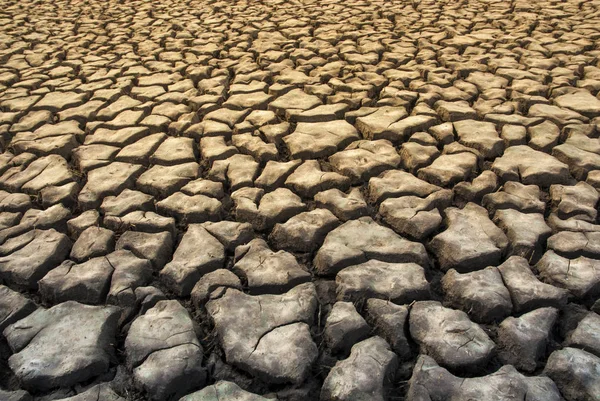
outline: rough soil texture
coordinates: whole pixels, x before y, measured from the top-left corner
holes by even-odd
[[[185,0],[80,1],[6,0],[0,3],[0,400],[137,401],[430,401],[459,400],[600,401],[600,76],[600,0],[497,1]]]

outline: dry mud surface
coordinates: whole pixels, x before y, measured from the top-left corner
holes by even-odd
[[[600,225],[597,217],[600,183],[600,4],[598,0],[536,1],[265,1],[25,1],[4,0],[0,12],[0,400],[299,401],[600,400]]]

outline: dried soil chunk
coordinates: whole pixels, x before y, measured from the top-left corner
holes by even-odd
[[[126,401],[126,399],[121,397],[113,391],[109,383],[102,383],[92,387],[87,390],[80,393],[74,396],[63,399],[61,401],[95,401],[99,400],[108,401]]]
[[[290,188],[303,197],[311,198],[319,192],[334,188],[339,189],[343,191],[347,190],[350,185],[350,179],[343,175],[333,172],[327,172],[322,170],[317,160],[306,160],[303,164],[296,168],[294,172],[285,180],[285,185]]]
[[[548,249],[555,251],[559,255],[570,258],[575,258],[579,256],[584,256],[597,259],[600,258],[600,232],[576,232],[562,231],[550,237],[547,242]]]
[[[496,214],[498,210],[507,209],[513,209],[525,213],[544,213],[546,206],[544,202],[540,200],[541,192],[537,185],[524,185],[518,182],[510,181],[504,184],[501,191],[485,195],[482,200],[482,205],[487,208],[492,215]]]
[[[485,159],[492,159],[501,155],[504,149],[504,143],[500,138],[494,124],[489,122],[481,122],[473,120],[454,121],[454,127],[458,137],[459,142],[467,146],[474,148],[480,152]]]
[[[452,369],[463,369],[472,370],[487,363],[493,355],[496,347],[481,327],[471,321],[464,312],[443,307],[439,302],[431,301],[421,301],[414,304],[411,309],[409,322],[411,336],[419,345],[423,353],[431,356],[442,365]]]
[[[512,313],[512,304],[509,291],[504,285],[502,277],[496,267],[488,267],[484,269],[469,273],[461,274],[452,269],[446,273],[442,279],[442,287],[445,293],[444,302],[449,306],[460,309],[467,313],[473,320],[479,323],[487,323],[502,319]]]
[[[600,393],[600,358],[590,353],[580,349],[567,347],[553,352],[550,356],[543,372],[554,381],[566,399],[572,400],[595,401]]]
[[[537,261],[543,254],[547,240],[552,233],[552,229],[547,225],[542,214],[524,213],[510,209],[506,209],[497,211],[493,220],[500,228],[504,230],[509,241],[509,245],[507,249],[507,255],[515,255],[524,257],[529,260]]]
[[[36,310],[36,305],[30,300],[23,295],[5,286],[0,285],[0,333],[8,326],[25,317]]]
[[[171,215],[176,217],[178,221],[188,223],[199,223],[207,221],[214,221],[219,219],[222,213],[222,205],[220,201],[214,198],[203,195],[195,195],[191,196],[181,192],[177,192],[156,203],[157,211],[165,215]]]
[[[397,357],[390,349],[389,345],[380,337],[372,337],[354,345],[348,358],[337,363],[328,374],[321,390],[320,401],[383,400],[386,392],[386,387],[390,385],[398,364]]]
[[[279,188],[273,191],[263,195],[264,191],[261,189],[250,189],[246,192],[244,188],[233,193],[232,198],[235,203],[235,211],[236,219],[243,222],[249,222],[258,231],[266,230],[272,227],[276,224],[287,220],[293,216],[305,210],[306,206],[298,196],[288,189],[284,188]]]
[[[99,207],[104,197],[111,195],[116,195],[127,188],[132,188],[137,177],[142,174],[143,166],[119,162],[114,162],[106,166],[93,170],[89,172],[87,182],[81,191],[78,200],[86,209]]]
[[[111,196],[104,198],[104,199],[100,208],[103,213],[108,216],[123,216],[136,210],[141,211],[150,211],[153,207],[153,197],[145,193],[128,189],[124,189],[118,196]]]
[[[281,295],[265,295],[251,296],[232,288],[227,289],[221,297],[208,302],[206,308],[214,323],[228,363],[231,363],[269,383],[302,383],[307,376],[318,355],[318,351],[309,333],[309,328],[317,308],[317,297],[313,283],[304,283]]]
[[[376,333],[383,338],[390,344],[393,351],[398,355],[401,360],[405,360],[409,359],[412,353],[407,335],[408,331],[408,321],[409,309],[407,305],[397,305],[389,301],[374,298],[367,301],[367,320],[373,327]]]
[[[498,267],[505,285],[508,289],[510,293],[515,312],[520,313],[542,307],[552,306],[558,308],[565,306],[567,301],[568,291],[539,281],[533,273],[526,259],[518,256],[512,256]]]
[[[178,137],[167,137],[160,145],[151,157],[149,161],[153,164],[166,165],[173,165],[196,161],[196,158],[194,146],[194,141],[192,138]]]
[[[308,123],[299,123],[294,131],[290,134],[284,137],[283,140],[289,149],[292,158],[299,159],[320,158],[332,155],[339,149],[343,148],[359,138],[358,131],[350,124],[343,120],[333,120],[335,121]]]
[[[509,147],[504,153],[502,157],[496,159],[492,165],[492,169],[503,181],[518,181],[527,185],[531,184],[543,187],[548,187],[553,184],[566,184],[569,179],[569,173],[568,166],[554,157],[526,146],[521,145]]]
[[[328,232],[335,228],[339,225],[339,220],[328,209],[315,209],[311,211],[301,213],[291,218],[284,223],[276,224],[269,237],[278,249],[283,249],[294,252],[309,252],[320,246]]]
[[[74,244],[70,254],[70,258],[77,262],[81,262],[91,258],[107,254],[114,250],[115,243],[114,232],[101,227],[89,227],[83,231],[77,240]]]
[[[200,166],[196,163],[192,162],[171,166],[167,166],[155,165],[140,175],[136,182],[136,186],[139,190],[155,196],[163,198],[168,196],[179,190],[190,181],[196,179],[200,173]]]
[[[366,181],[386,170],[396,168],[400,164],[401,158],[390,142],[386,140],[371,141],[361,140],[352,143],[342,151],[337,153],[329,158],[330,163],[335,170],[341,174],[350,177],[353,183],[358,183]]]
[[[449,208],[445,210],[447,230],[433,238],[430,244],[432,251],[438,258],[441,269],[446,270],[453,268],[460,272],[466,272],[481,269],[491,265],[499,265],[504,251],[508,245],[508,239],[500,228],[496,227],[489,218],[486,210],[475,204],[469,203],[463,209]]]
[[[359,188],[354,188],[347,194],[336,188],[317,193],[314,198],[318,205],[329,210],[339,219],[343,221],[352,220],[367,214],[367,205]]]
[[[410,303],[417,300],[424,300],[429,298],[429,284],[426,279],[424,269],[416,263],[389,263],[376,260],[370,260],[364,263],[345,268],[336,275],[337,295],[338,299],[356,302],[366,298],[373,298],[386,299],[399,304]]]
[[[538,309],[524,314],[517,318],[509,317],[500,324],[498,332],[499,358],[503,363],[512,365],[521,370],[529,372],[533,372],[545,356],[550,334],[558,316],[558,309],[546,307]]]
[[[204,384],[206,377],[205,369],[201,365],[203,357],[202,348],[195,333],[193,321],[184,307],[175,300],[166,300],[159,302],[132,323],[125,341],[125,349],[128,367],[133,370],[133,376],[135,385],[146,392],[150,399],[160,401],[179,397],[191,390]]]
[[[268,105],[268,109],[273,111],[280,116],[285,116],[286,111],[290,110],[299,111],[307,110],[323,104],[317,96],[307,94],[302,89],[294,89],[277,98]]]
[[[352,346],[369,335],[370,328],[365,320],[356,310],[353,304],[349,302],[336,302],[328,315],[324,330],[324,338],[327,345],[332,352],[349,352]]]
[[[444,154],[433,161],[433,163],[427,167],[420,169],[418,173],[418,177],[435,185],[442,186],[451,186],[465,179],[467,179],[477,170],[477,156],[469,152],[462,152],[451,154]]]
[[[442,218],[440,212],[451,205],[453,193],[449,190],[441,190],[435,192],[423,199],[415,196],[408,196],[397,198],[389,198],[382,202],[380,206],[379,211],[384,220],[398,233],[413,239],[422,240],[430,235],[438,229],[442,222]]]
[[[251,186],[258,173],[259,164],[249,155],[236,154],[224,160],[218,160],[214,162],[212,167],[208,174],[207,178],[217,181],[227,183],[230,185],[232,191],[245,186]]]
[[[600,294],[600,261],[582,256],[571,260],[560,256],[549,249],[536,265],[540,277],[543,281],[555,286],[569,290],[572,294],[579,298],[596,297]]]
[[[116,245],[116,250],[123,249],[129,250],[138,257],[146,259],[151,262],[154,269],[158,270],[162,269],[165,264],[171,258],[173,246],[172,233],[167,231],[156,232],[125,231],[120,237]]]
[[[378,203],[390,197],[413,196],[426,197],[435,192],[440,190],[441,188],[420,179],[409,173],[396,170],[391,170],[385,172],[378,177],[371,178],[369,181],[369,202]]]
[[[15,251],[5,256],[0,257],[0,276],[5,283],[21,288],[28,288],[33,289],[37,288],[37,281],[43,277],[46,273],[64,261],[67,257],[71,248],[71,242],[66,235],[60,233],[52,229],[48,230],[35,230],[21,236],[23,238],[22,245]]]
[[[395,138],[394,132],[388,129],[395,122],[409,116],[404,108],[389,107],[385,106],[378,109],[374,112],[365,116],[359,117],[356,120],[356,126],[365,139],[370,139],[374,140],[383,139],[394,140]]]
[[[455,376],[437,364],[435,360],[429,356],[421,355],[418,359],[409,382],[409,389],[407,395],[407,401],[416,401],[425,400],[438,401],[450,399],[463,401],[474,400],[504,401],[514,399],[525,399],[529,401],[563,401],[561,394],[554,382],[546,376],[526,376],[519,373],[513,366],[505,365],[495,372],[485,376],[470,378],[463,378]]]
[[[304,282],[310,281],[310,274],[298,263],[293,255],[284,251],[273,252],[264,240],[260,239],[254,239],[246,245],[239,246],[235,251],[234,264],[231,270],[246,281],[250,292],[254,294],[277,293],[282,293]]]
[[[423,245],[419,243],[409,241],[397,235],[393,230],[379,225],[369,217],[364,217],[357,220],[348,221],[328,234],[323,245],[316,254],[314,261],[314,266],[317,273],[321,275],[331,275],[348,266],[365,262],[372,258],[392,263],[416,263],[422,266],[427,266],[429,262],[427,254]]]
[[[5,329],[4,334],[13,352],[7,363],[26,388],[41,391],[46,391],[56,387],[69,387],[94,377],[108,371],[110,362],[113,356],[119,309],[115,307],[89,306],[70,301],[55,306],[49,309],[39,309],[23,319]]]
[[[576,328],[566,337],[565,345],[583,349],[600,357],[600,315],[590,311],[578,324]]]
[[[187,395],[181,398],[179,401],[220,401],[225,400],[248,401],[268,401],[268,399],[263,397],[246,391],[242,389],[235,383],[226,381],[219,381],[213,385],[208,386],[201,390]]]

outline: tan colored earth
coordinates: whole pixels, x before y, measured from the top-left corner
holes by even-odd
[[[339,0],[162,0],[85,1],[7,0],[0,3],[0,401],[268,401],[468,401],[600,401],[600,225],[597,217],[600,183],[600,0],[343,1]]]

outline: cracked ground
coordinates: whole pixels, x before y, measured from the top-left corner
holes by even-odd
[[[126,1],[2,0],[0,10],[0,400],[147,401],[431,401],[458,400],[600,401],[600,225],[597,220],[600,180],[600,4],[598,0],[482,1],[200,0]]]

